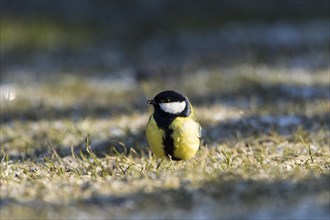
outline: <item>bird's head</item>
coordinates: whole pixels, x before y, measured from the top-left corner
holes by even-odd
[[[168,90],[158,93],[153,99],[147,100],[147,103],[153,105],[155,110],[155,113],[159,113],[172,115],[179,116],[184,116],[186,117],[190,115],[191,111],[191,106],[189,101],[187,97],[178,92],[172,90]]]

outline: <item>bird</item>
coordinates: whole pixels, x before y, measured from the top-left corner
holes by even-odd
[[[176,91],[170,90],[159,92],[153,99],[147,100],[147,104],[151,104],[153,106],[154,110],[153,114],[149,117],[145,132],[148,143],[153,153],[160,158],[169,158],[175,161],[188,160],[195,156],[200,146],[201,140],[201,125],[196,121],[193,108],[188,98],[184,95]]]

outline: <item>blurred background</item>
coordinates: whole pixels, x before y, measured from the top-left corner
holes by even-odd
[[[329,108],[330,92],[329,58],[330,43],[329,36],[330,4],[328,0],[295,0],[279,1],[275,0],[193,1],[154,1],[56,0],[0,0],[0,28],[1,150],[13,160],[35,161],[53,153],[52,149],[57,149],[60,156],[68,156],[71,152],[71,146],[81,146],[88,136],[92,143],[109,139],[118,140],[126,146],[139,149],[147,147],[144,135],[144,128],[151,111],[144,102],[162,90],[169,89],[179,90],[188,96],[195,107],[198,118],[203,128],[203,141],[210,147],[219,145],[244,146],[255,141],[265,149],[270,145],[279,152],[287,152],[286,146],[296,147],[298,135],[311,142],[314,152],[329,146],[330,114]],[[201,194],[211,201],[215,200],[213,207],[199,205],[199,199],[194,203],[195,213],[185,209],[178,211],[194,218],[197,211],[201,217],[233,217],[232,213],[242,209],[242,216],[250,218],[277,218],[279,213],[284,218],[327,218],[329,213],[327,197],[329,190],[326,179],[320,188],[304,183],[292,194],[286,194],[275,204],[267,198],[268,203],[260,202],[254,194],[250,201],[259,201],[252,210],[257,210],[256,214],[249,215],[253,202],[231,202],[219,197],[216,188],[214,198]],[[19,204],[24,196],[31,202],[31,219],[41,214],[34,206],[43,205],[45,201],[63,204],[56,192],[49,188],[55,196],[47,201],[47,193],[36,194],[41,198],[28,193],[31,185],[19,185],[17,189],[2,191],[4,196],[0,204]],[[79,214],[93,203],[95,198],[81,198],[79,192],[76,199],[84,205],[74,212],[64,205],[66,216],[86,216]],[[57,210],[51,206],[41,215],[47,218],[58,215]],[[16,212],[14,208],[6,213],[10,217],[14,212],[20,217],[26,217],[27,209]],[[168,214],[162,203],[151,210],[157,217],[160,210]],[[270,187],[290,193],[290,186],[284,180],[283,188]],[[105,142],[100,150],[101,154],[107,153],[109,143]],[[306,200],[301,199],[305,188],[310,191]],[[112,194],[108,193],[110,204],[104,206],[107,212],[112,203]],[[156,194],[150,203],[156,204],[160,197]],[[218,207],[219,200],[226,205],[224,211]],[[120,218],[122,212],[120,207],[114,211]],[[243,189],[237,180],[237,191]],[[287,202],[288,197],[300,202]],[[235,199],[236,191],[228,192]],[[266,210],[258,211],[261,203]],[[319,202],[320,194],[326,199]],[[129,217],[137,217],[134,213]]]
[[[152,96],[161,89],[172,88],[185,92],[192,97],[193,101],[200,104],[214,103],[218,99],[225,101],[232,98],[226,94],[221,98],[222,91],[208,92],[206,88],[217,87],[204,81],[220,82],[229,74],[233,74],[231,86],[237,90],[242,89],[234,76],[239,72],[240,76],[249,75],[248,71],[265,75],[272,74],[270,70],[286,69],[288,74],[293,75],[302,71],[306,73],[329,69],[329,1],[277,1],[273,0],[257,1],[98,1],[84,0],[70,1],[30,0],[26,1],[14,0],[1,0],[1,45],[0,49],[2,101],[3,106],[9,100],[21,97],[26,102],[34,102],[34,108],[43,109],[49,100],[41,97],[45,90],[40,83],[60,84],[59,91],[63,84],[71,84],[63,87],[63,93],[77,97],[81,96],[82,85],[96,87],[105,93],[111,88],[116,91],[141,91],[142,97],[127,98],[127,103],[134,103],[127,108],[141,109],[146,96]],[[327,97],[327,91],[323,88],[309,89],[306,93],[308,97],[321,94]],[[3,109],[2,121],[10,120],[18,115]],[[99,109],[98,113],[107,114],[108,110],[99,103],[94,103]],[[25,107],[26,114],[20,113],[21,119],[34,118]],[[65,108],[64,101],[58,100],[52,107]],[[189,81],[196,78],[201,83],[193,85]],[[75,108],[71,106],[64,114],[72,113]],[[54,100],[56,95],[53,87],[52,94]],[[209,78],[210,73],[219,76]],[[244,89],[241,93],[252,91]],[[41,90],[30,91],[32,88]],[[92,104],[96,100],[89,100]]]
[[[329,2],[320,0],[316,1],[301,0],[279,1],[270,0],[260,1],[93,1],[89,0],[69,1],[31,0],[25,1],[1,0],[1,82],[5,83],[23,75],[39,79],[48,78],[50,74],[73,74],[106,77],[110,75],[128,75],[136,79],[158,76],[169,77],[204,69],[233,66],[244,63],[255,65],[259,64],[292,68],[323,69],[328,67],[329,49]]]

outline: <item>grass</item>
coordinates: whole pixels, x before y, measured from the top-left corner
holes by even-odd
[[[127,155],[108,156],[101,158],[96,157],[92,152],[86,156],[73,155],[62,158],[55,153],[49,158],[42,162],[28,161],[22,162],[9,162],[4,159],[1,174],[2,184],[1,188],[3,208],[2,218],[22,218],[22,212],[11,212],[10,205],[17,202],[21,206],[39,207],[49,209],[49,206],[60,207],[76,207],[80,204],[96,206],[109,206],[110,210],[104,215],[104,211],[94,216],[107,216],[123,218],[132,217],[137,213],[142,217],[156,216],[161,217],[178,217],[178,210],[189,212],[200,203],[209,199],[214,203],[226,203],[227,199],[231,204],[244,203],[247,209],[251,208],[250,213],[258,210],[254,203],[265,201],[265,205],[271,205],[275,201],[287,201],[287,197],[299,199],[300,197],[312,195],[316,206],[327,207],[329,195],[328,183],[330,162],[329,157],[329,149],[325,147],[315,149],[313,153],[313,162],[304,144],[285,144],[284,150],[274,143],[267,143],[267,148],[257,140],[247,146],[236,146],[232,147],[221,145],[210,148],[202,147],[197,156],[190,161],[174,163],[170,161],[160,161],[152,155],[139,155],[133,150]],[[202,217],[228,217],[231,209],[236,217],[247,215],[246,210],[237,210],[233,207],[226,210],[227,215],[219,213],[215,208],[211,209],[212,213],[202,215]],[[71,216],[61,212],[50,216],[55,218]],[[37,217],[45,218],[49,215],[40,216],[33,211],[30,216],[23,215],[30,218]],[[157,210],[167,211],[158,215]],[[190,216],[186,212],[183,216]]]
[[[47,20],[19,21],[15,19],[7,17],[4,17],[0,23],[2,31],[1,32],[0,37],[2,44],[1,52],[4,52],[14,50],[20,50],[26,53],[32,50],[44,50],[55,51],[59,49],[58,46],[59,45],[73,49],[81,48],[87,41],[92,39],[93,37],[91,33],[86,31],[87,30],[83,28],[78,26],[60,25],[58,23]]]
[[[329,73],[325,71],[308,72],[270,68],[241,66],[222,70],[211,70],[180,75],[180,81],[172,78],[161,81],[156,79],[140,80],[102,80],[66,75],[62,75],[53,83],[48,81],[5,84],[1,85],[1,165],[0,169],[1,187],[1,218],[155,218],[260,218],[329,218],[330,176],[329,122]],[[158,159],[150,152],[144,137],[144,128],[151,111],[146,108],[144,101],[169,85],[173,88],[184,92],[190,97],[203,130],[203,144],[195,157],[188,161],[176,162]],[[8,92],[15,93],[15,100],[5,99]]]

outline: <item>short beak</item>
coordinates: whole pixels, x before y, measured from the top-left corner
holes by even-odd
[[[153,105],[157,103],[152,99],[149,100],[148,99],[146,103],[148,104],[152,104]]]

